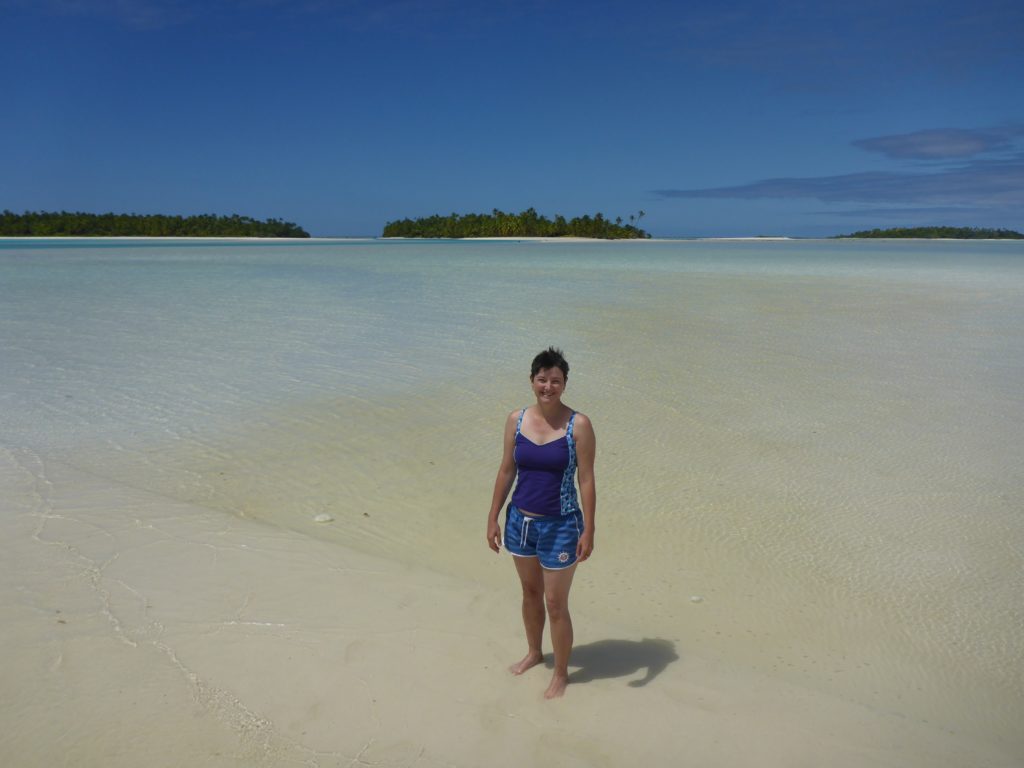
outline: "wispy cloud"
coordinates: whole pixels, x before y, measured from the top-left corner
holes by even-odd
[[[974,129],[953,128],[933,129],[861,139],[851,143],[855,146],[898,160],[932,160],[931,170],[874,171],[817,177],[792,177],[770,178],[736,186],[690,189],[655,189],[653,193],[663,198],[814,199],[827,203],[851,203],[899,206],[894,212],[912,212],[904,206],[925,206],[917,212],[966,211],[982,208],[1024,208],[1024,152],[1020,148],[1024,125],[1012,123],[1000,126]],[[862,211],[850,211],[848,215],[857,215]]]
[[[200,14],[200,9],[185,0],[0,0],[0,9],[28,10],[58,16],[107,18],[130,27],[142,29],[150,29],[181,25],[193,20]]]
[[[965,158],[987,153],[1012,149],[1014,138],[1024,135],[1024,128],[1018,125],[987,129],[932,129],[903,134],[889,135],[853,141],[853,145],[871,152],[878,152],[895,159],[941,160]]]
[[[851,228],[865,229],[882,225],[903,227],[947,225],[1022,229],[1020,207],[964,206],[893,206],[889,207],[856,205],[848,207],[838,207],[808,211],[803,214],[807,220],[831,221],[834,228],[839,221],[849,221]]]
[[[386,28],[390,31],[414,31],[421,35],[435,35],[434,24],[441,25],[442,31],[450,31],[453,25],[462,30],[498,25],[542,12],[548,5],[542,0],[522,0],[515,4],[501,5],[473,4],[458,0],[207,0],[200,2],[193,0],[0,0],[0,10],[11,9],[52,15],[103,18],[135,29],[158,29],[205,22],[217,18],[230,18],[235,25],[244,25],[248,17],[257,14],[275,14],[284,19],[315,19],[320,23],[335,21],[360,29]]]
[[[835,76],[848,76],[859,82],[866,71],[887,81],[913,73],[960,77],[966,69],[989,68],[996,62],[1019,58],[1021,26],[1024,22],[1024,6],[1017,0],[978,0],[969,4],[942,3],[940,8],[931,0],[905,0],[894,5],[890,0],[861,0],[855,3],[817,2],[810,0],[736,0],[728,3],[641,3],[643,11],[619,20],[618,34],[644,36],[648,50],[666,60],[696,61],[709,68],[747,70],[835,89]]]
[[[943,206],[921,207],[896,206],[885,208],[878,207],[870,208],[862,207],[842,210],[835,209],[808,211],[803,215],[812,216],[821,216],[859,218],[883,218],[897,220],[911,220],[916,221],[927,220],[934,217],[951,217],[975,218],[980,214],[986,214],[990,212],[990,208],[971,206]]]
[[[746,199],[769,198],[809,198],[828,203],[845,203],[990,206],[1007,207],[1024,205],[1024,153],[1007,160],[977,160],[955,167],[929,173],[891,172],[868,172],[818,177],[773,178],[737,186],[697,189],[668,189],[654,190],[655,194],[665,198],[731,198]]]

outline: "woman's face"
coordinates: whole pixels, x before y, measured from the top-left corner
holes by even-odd
[[[544,403],[559,402],[565,387],[565,376],[559,367],[553,367],[539,370],[531,379],[531,384],[538,403]]]

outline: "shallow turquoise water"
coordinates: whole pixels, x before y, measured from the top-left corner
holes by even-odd
[[[290,243],[236,242],[34,241],[0,240],[2,389],[11,440],[63,439],[66,427],[127,424],[143,432],[153,406],[166,409],[187,426],[205,424],[219,413],[229,416],[265,402],[318,389],[361,395],[414,391],[462,364],[496,364],[537,345],[518,335],[535,336],[539,311],[547,312],[561,324],[549,335],[574,340],[572,308],[582,305],[630,306],[638,291],[657,287],[662,277],[725,275],[785,278],[826,277],[912,283],[924,290],[936,283],[995,291],[1009,302],[1024,283],[1024,249],[1019,243],[869,243],[844,241],[539,244],[456,242],[315,241]],[[1015,372],[1022,362],[1012,357],[1002,361]]]

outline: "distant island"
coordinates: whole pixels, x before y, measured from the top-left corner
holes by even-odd
[[[875,229],[856,232],[848,235],[839,235],[838,238],[915,238],[938,239],[1024,239],[1024,234],[1008,229],[994,229],[970,227],[925,227],[903,228]]]
[[[271,218],[264,221],[237,215],[227,216],[209,215],[182,216],[68,212],[26,212],[20,215],[5,209],[0,216],[0,237],[38,236],[53,236],[83,237],[96,236],[127,237],[252,237],[309,238],[309,233],[293,223]]]
[[[443,238],[448,239],[484,237],[578,237],[608,239],[649,239],[649,234],[637,226],[644,212],[629,216],[629,223],[623,223],[621,216],[612,221],[599,212],[592,216],[586,215],[568,220],[559,214],[552,220],[538,214],[532,207],[518,214],[503,212],[494,208],[491,214],[452,214],[448,216],[437,215],[415,219],[405,219],[389,222],[384,226],[383,237],[420,238]]]

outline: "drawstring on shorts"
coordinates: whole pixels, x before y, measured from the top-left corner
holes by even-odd
[[[521,548],[525,547],[527,538],[529,524],[531,521],[533,519],[524,515],[523,518],[523,523],[521,527],[521,537],[520,546]]]

